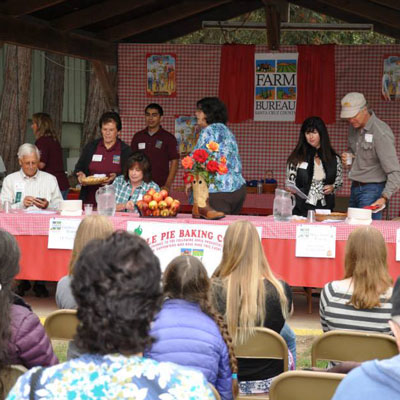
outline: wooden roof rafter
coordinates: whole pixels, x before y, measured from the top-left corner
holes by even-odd
[[[0,13],[11,16],[16,17],[32,13],[39,10],[50,7],[57,4],[61,3],[66,0],[7,0],[0,3]]]

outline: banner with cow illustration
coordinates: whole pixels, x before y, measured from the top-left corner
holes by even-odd
[[[255,53],[255,86],[254,109],[254,121],[294,121],[295,119],[297,92],[297,77],[298,53]]]

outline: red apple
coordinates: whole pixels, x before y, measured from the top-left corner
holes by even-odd
[[[143,201],[141,210],[144,211],[146,211],[149,207],[148,208],[148,203],[147,203]]]
[[[155,217],[161,216],[160,215],[160,211],[159,209],[155,209],[152,211],[152,215]]]
[[[157,201],[153,200],[151,201],[150,201],[149,205],[149,209],[154,210],[158,208],[158,204]]]
[[[148,208],[144,211],[143,215],[146,216],[151,216],[152,214],[152,210]]]
[[[160,193],[162,196],[164,200],[167,196],[168,198],[168,191],[166,189],[162,189],[160,192]]]
[[[170,214],[168,209],[165,208],[161,210],[161,216],[164,217],[168,217],[169,215]]]
[[[175,210],[177,211],[179,209],[180,205],[180,201],[175,199],[174,201],[173,199],[173,201],[170,208]]]
[[[160,202],[159,200],[158,207],[159,209],[163,209],[167,208],[167,204],[165,200],[161,200]]]
[[[143,197],[143,201],[148,204],[152,201],[152,195],[148,194],[145,194]]]
[[[153,196],[156,191],[154,188],[150,188],[147,192],[147,194],[150,194],[148,195]]]
[[[166,203],[169,208],[171,206],[173,202],[174,201],[172,197],[168,196],[163,200],[166,202]]]
[[[169,211],[169,215],[172,216],[176,216],[177,212],[177,209],[170,208]]]
[[[161,202],[159,201],[163,200],[163,199],[162,195],[159,192],[155,192],[153,195],[153,200],[157,201],[155,202]]]
[[[143,207],[144,201],[142,200],[138,200],[140,201],[137,201],[136,205],[140,211]]]

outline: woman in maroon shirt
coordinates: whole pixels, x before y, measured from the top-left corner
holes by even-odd
[[[39,169],[51,174],[56,177],[60,190],[64,199],[67,198],[69,187],[69,183],[64,169],[62,153],[61,147],[54,130],[51,118],[47,113],[35,113],[32,117],[32,129],[36,139],[35,145],[37,146],[41,154],[39,166]]]

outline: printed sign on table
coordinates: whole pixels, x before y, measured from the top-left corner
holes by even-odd
[[[59,218],[51,218],[49,222],[48,249],[73,249],[74,240],[75,238],[76,232],[81,221],[81,219]]]
[[[200,258],[207,270],[210,277],[219,264],[222,257],[223,239],[228,225],[190,224],[175,224],[159,222],[135,221],[127,221],[127,232],[135,233],[144,238],[158,257],[163,271],[171,260],[176,257],[183,254],[187,254]],[[261,238],[261,228],[257,227],[258,232]]]
[[[254,121],[294,121],[295,119],[297,92],[297,69],[298,53],[259,53],[255,55],[255,88],[254,111]]]
[[[298,257],[327,258],[335,258],[336,242],[336,227],[332,226],[315,225],[309,224],[296,226],[296,245],[295,256]]]

